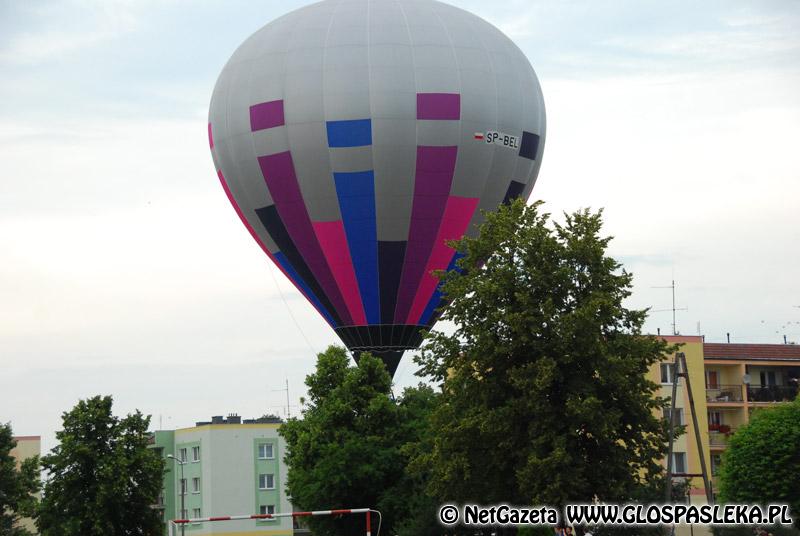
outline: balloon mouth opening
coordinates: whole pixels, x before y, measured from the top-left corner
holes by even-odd
[[[407,350],[413,350],[418,348],[422,342],[425,332],[431,327],[424,325],[408,325],[378,324],[377,325],[355,326],[346,326],[335,328],[335,331],[347,347],[354,354],[354,358],[358,363],[361,353],[368,352],[382,359],[392,377],[395,373],[403,354]]]

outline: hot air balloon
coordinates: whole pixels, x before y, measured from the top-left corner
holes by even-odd
[[[219,180],[238,216],[265,253],[307,298],[356,357],[366,350],[381,357],[393,376],[404,350],[418,348],[424,331],[435,323],[442,298],[433,270],[455,269],[456,253],[446,242],[476,233],[485,212],[518,197],[529,197],[540,167],[545,137],[545,108],[539,82],[527,58],[513,42],[494,26],[467,11],[432,0],[325,0],[282,16],[257,31],[236,50],[219,75],[209,108],[208,137]]]

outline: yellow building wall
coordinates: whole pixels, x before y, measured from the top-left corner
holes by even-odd
[[[10,451],[10,455],[17,460],[18,470],[23,460],[36,456],[41,456],[41,440],[40,436],[18,436],[14,438],[17,442],[17,446]],[[35,534],[38,533],[33,520],[26,518],[21,520],[20,525]]]
[[[701,444],[701,449],[697,449],[686,381],[680,378],[676,399],[676,407],[683,409],[685,433],[675,441],[673,451],[686,453],[686,469],[688,473],[701,474],[700,453],[704,455],[707,469],[710,473],[710,461],[707,408],[705,386],[705,373],[702,336],[663,336],[670,344],[682,344],[678,351],[685,354],[688,374],[693,394]],[[667,398],[671,396],[672,384],[661,384],[660,363],[650,368],[648,378],[661,385],[660,395]],[[690,484],[693,501],[705,502],[705,495],[702,477],[691,477]],[[675,354],[670,354],[664,362],[674,363]]]

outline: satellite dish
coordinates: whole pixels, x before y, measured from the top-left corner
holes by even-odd
[[[751,375],[748,373],[747,373],[743,375],[742,380],[744,384],[750,384],[751,382]]]

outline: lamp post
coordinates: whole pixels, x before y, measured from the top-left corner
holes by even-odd
[[[181,476],[179,484],[180,495],[181,501],[181,512],[180,517],[183,518],[185,517],[185,487],[184,471],[183,466],[187,463],[171,454],[167,454],[167,458],[170,459],[179,464],[180,468]],[[181,536],[185,536],[185,523],[181,523]]]

